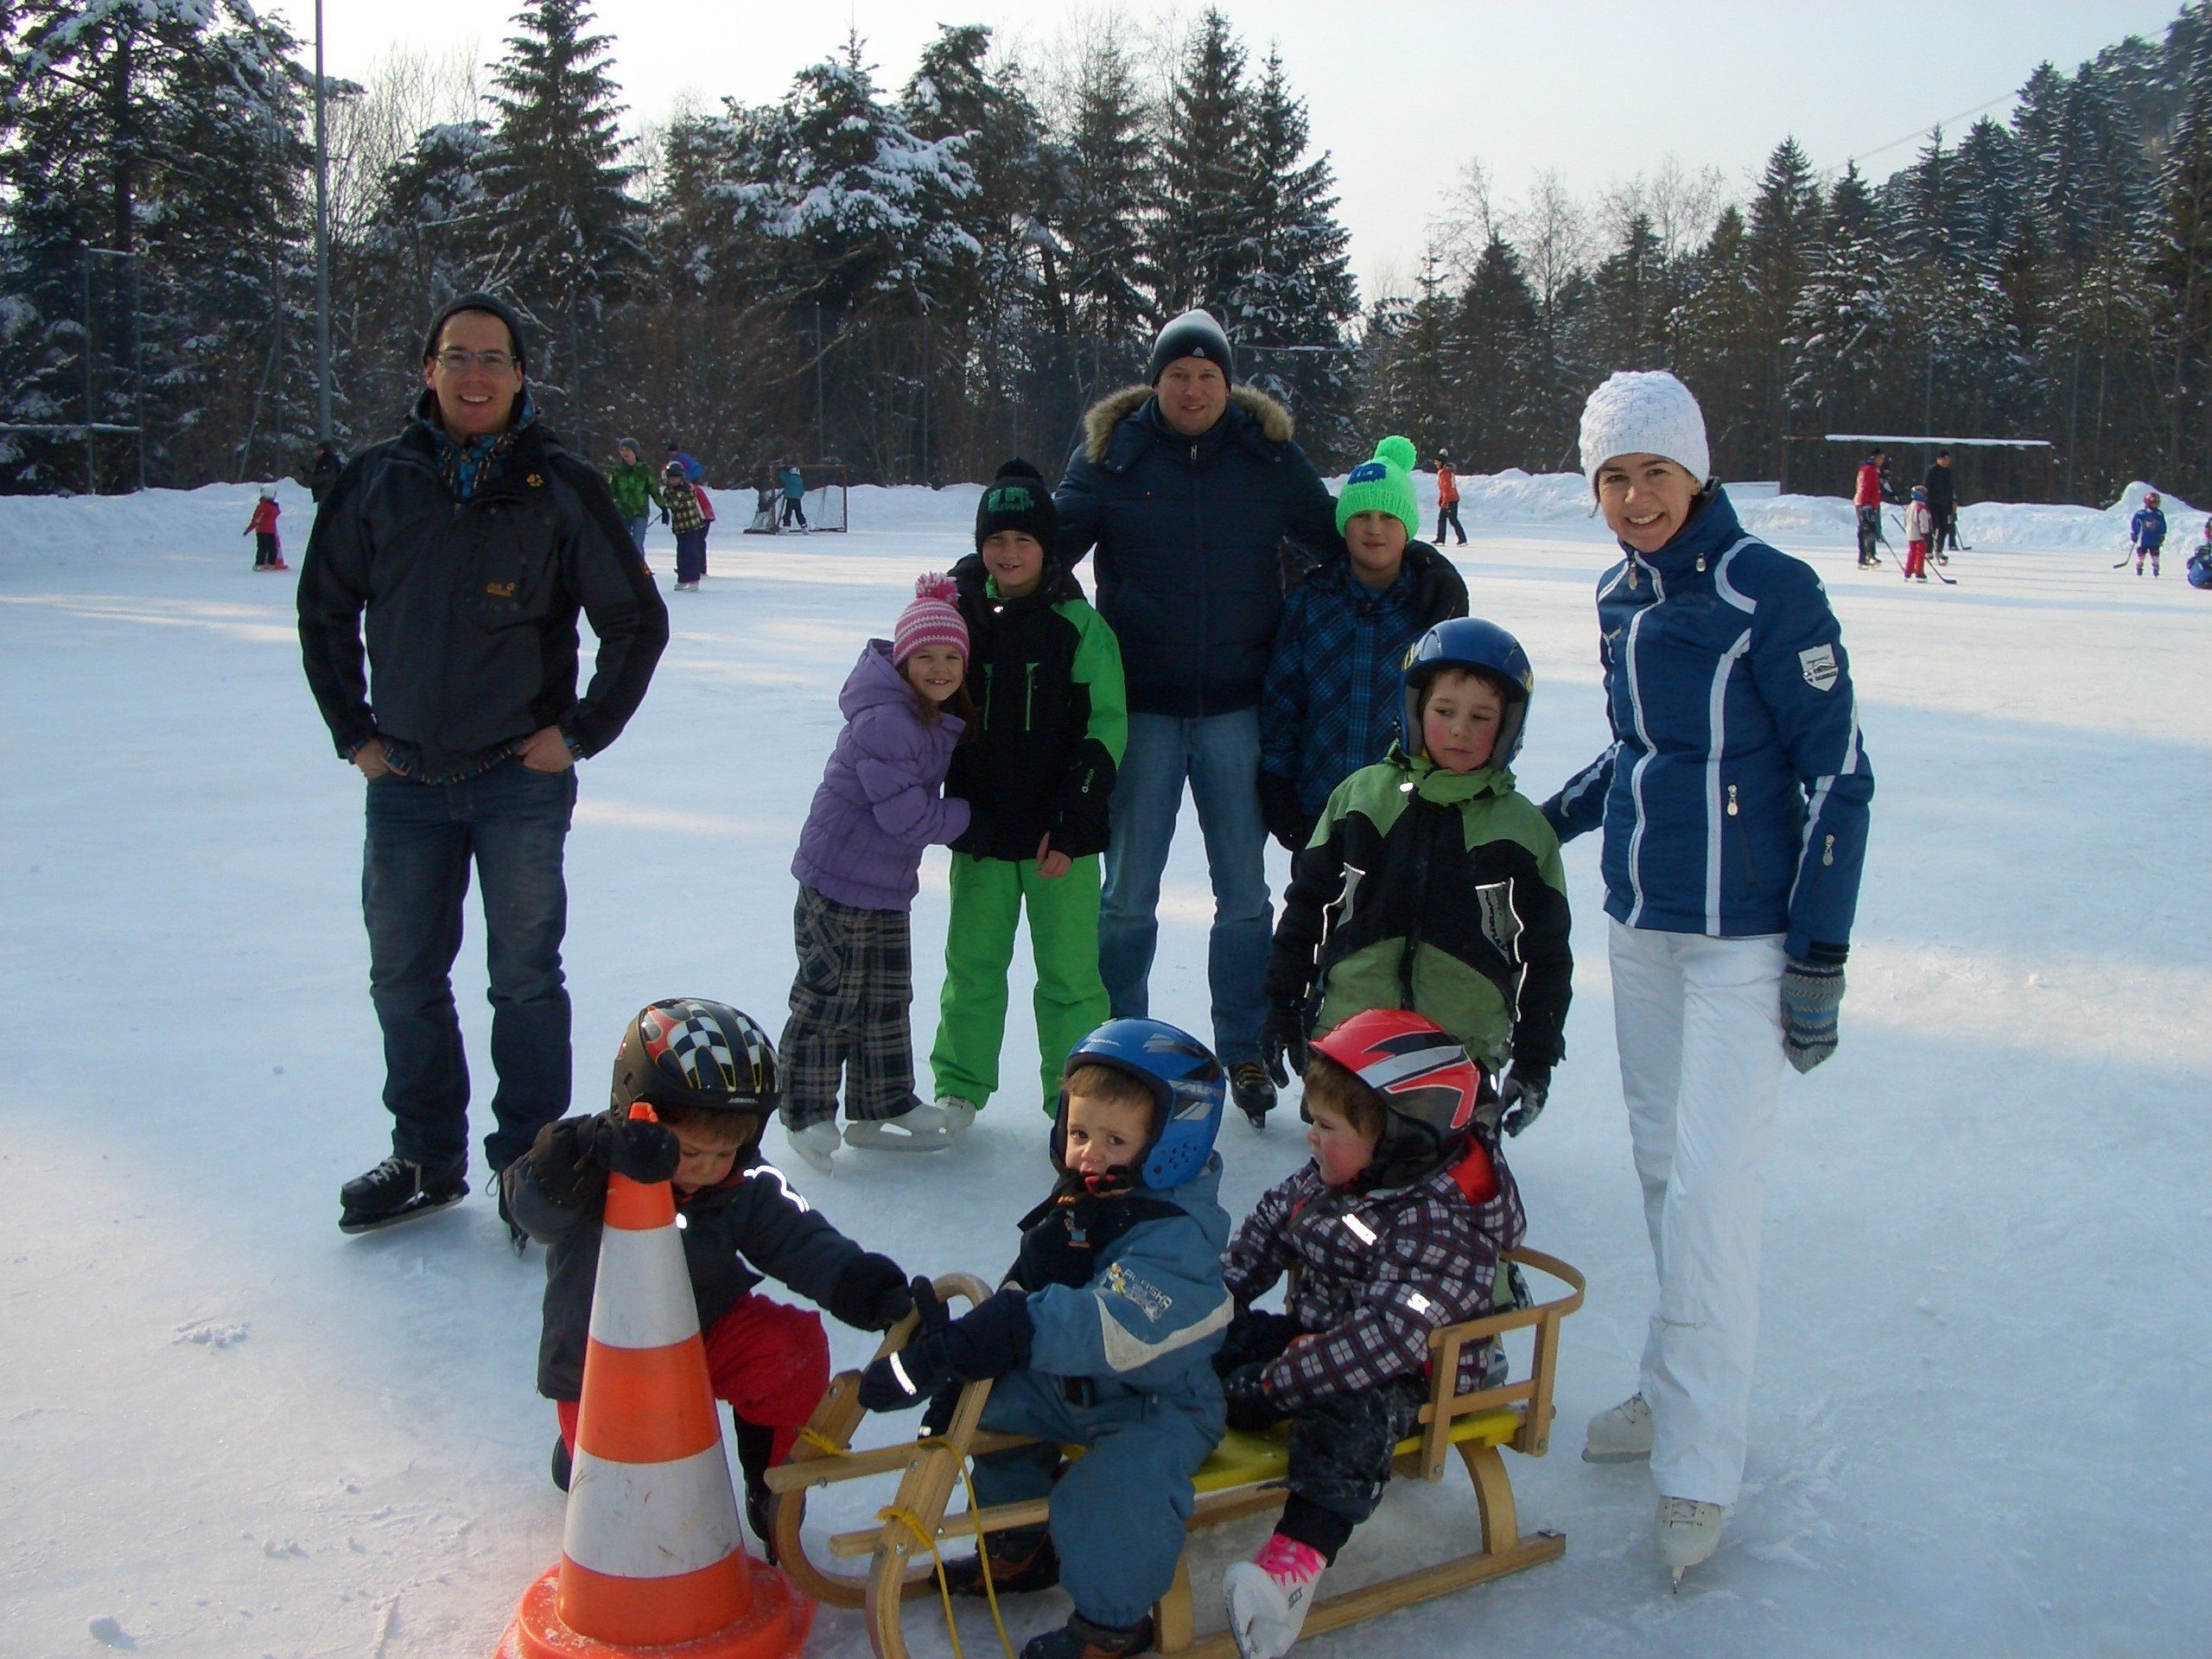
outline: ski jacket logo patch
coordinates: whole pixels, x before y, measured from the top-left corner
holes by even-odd
[[[1512,906],[1510,880],[1495,883],[1477,885],[1475,891],[1483,935],[1509,963],[1517,962],[1516,946],[1521,925]]]
[[[1840,675],[1833,645],[1824,645],[1798,652],[1802,677],[1808,684],[1823,693],[1830,691]]]

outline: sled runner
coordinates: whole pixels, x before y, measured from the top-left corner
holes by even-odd
[[[900,1617],[906,1599],[939,1594],[938,1557],[944,1546],[1046,1521],[1049,1504],[1043,1500],[947,1512],[955,1491],[967,1489],[967,1459],[979,1453],[1030,1443],[1026,1437],[988,1433],[977,1427],[991,1384],[966,1383],[944,1433],[880,1448],[851,1452],[850,1438],[865,1414],[858,1403],[859,1372],[837,1376],[785,1464],[766,1473],[777,1497],[773,1531],[779,1563],[802,1592],[827,1605],[865,1608],[872,1647],[879,1659],[908,1659]],[[1561,1533],[1522,1533],[1501,1449],[1541,1457],[1548,1449],[1560,1320],[1581,1306],[1586,1282],[1578,1269],[1541,1252],[1516,1248],[1504,1258],[1567,1287],[1566,1294],[1433,1332],[1430,1401],[1421,1409],[1421,1431],[1398,1446],[1394,1470],[1402,1476],[1440,1482],[1455,1454],[1474,1487],[1481,1544],[1469,1552],[1319,1600],[1303,1630],[1316,1635],[1558,1558],[1567,1547]],[[1230,1430],[1197,1476],[1190,1530],[1273,1510],[1284,1501],[1287,1452],[1284,1429],[1261,1435]],[[899,1485],[872,1525],[815,1541],[818,1560],[802,1535],[806,1491],[857,1479],[893,1476]],[[1226,1632],[1196,1637],[1187,1551],[1167,1594],[1154,1609],[1156,1651],[1176,1659],[1233,1659],[1233,1638]],[[1460,1351],[1468,1344],[1521,1329],[1533,1330],[1533,1358],[1527,1377],[1478,1391],[1457,1392]],[[969,1274],[937,1279],[938,1295],[981,1303],[991,1288]],[[902,1346],[915,1323],[912,1317],[886,1337],[882,1352]],[[865,1560],[866,1573],[836,1571],[830,1562]]]

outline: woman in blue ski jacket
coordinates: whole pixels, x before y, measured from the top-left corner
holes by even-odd
[[[1660,1289],[1636,1395],[1592,1421],[1585,1457],[1598,1462],[1649,1458],[1659,1501],[1655,1532],[1662,1560],[1676,1573],[1708,1557],[1741,1485],[1758,1303],[1764,1160],[1784,1061],[1805,1072],[1833,1053],[1873,785],[1858,724],[1849,661],[1823,588],[1809,567],[1746,534],[1710,470],[1704,418],[1688,388],[1666,372],[1616,373],[1591,396],[1580,424],[1584,470],[1624,556],[1599,582],[1599,649],[1613,741],[1542,809],[1562,842],[1601,824],[1618,1049]]]

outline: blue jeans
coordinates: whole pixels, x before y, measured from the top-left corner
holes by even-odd
[[[643,556],[649,523],[648,518],[643,515],[625,520],[626,526],[639,553]]]
[[[1156,950],[1160,887],[1188,779],[1205,842],[1216,908],[1208,945],[1215,1052],[1224,1066],[1261,1058],[1261,1033],[1266,1011],[1263,979],[1271,942],[1273,916],[1264,862],[1266,836],[1256,791],[1259,759],[1259,717],[1255,709],[1193,718],[1134,713],[1129,715],[1128,744],[1114,785],[1100,925],[1100,967],[1115,1017],[1141,1017],[1148,1014],[1148,976]]]
[[[559,955],[567,918],[563,854],[577,791],[575,770],[537,773],[512,760],[461,782],[430,785],[391,773],[368,782],[362,903],[370,943],[372,996],[382,1031],[386,1072],[384,1101],[394,1117],[393,1152],[435,1169],[466,1170],[469,1082],[449,973],[461,944],[472,858],[482,881],[492,1020],[491,1052],[499,1082],[492,1105],[496,1126],[483,1144],[496,1173],[527,1150],[540,1127],[565,1115],[571,1094],[570,1008]]]

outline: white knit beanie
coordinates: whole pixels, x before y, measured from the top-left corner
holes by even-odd
[[[1631,454],[1652,454],[1681,465],[1701,488],[1710,474],[1710,455],[1705,424],[1699,405],[1688,387],[1670,372],[1617,372],[1590,395],[1581,417],[1580,447],[1583,469],[1593,489],[1598,471],[1609,460]]]

